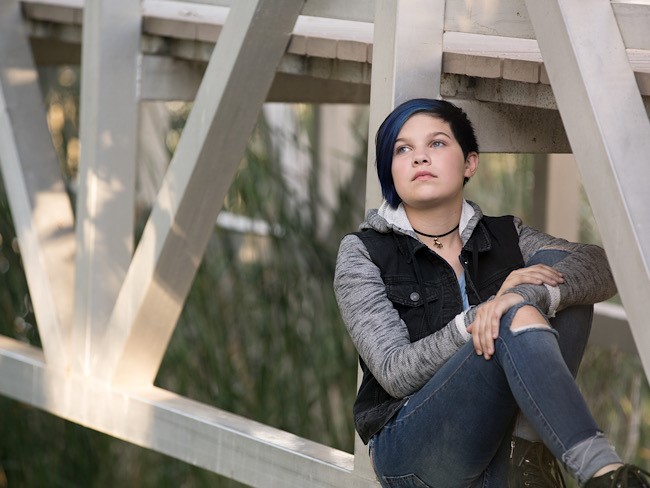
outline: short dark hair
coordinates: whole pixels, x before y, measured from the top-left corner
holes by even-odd
[[[461,148],[466,159],[471,152],[478,153],[479,149],[473,126],[464,111],[455,105],[445,100],[419,98],[407,101],[401,104],[392,111],[382,123],[377,132],[375,143],[376,147],[376,166],[383,196],[393,208],[397,208],[401,200],[395,189],[391,171],[394,147],[395,142],[402,127],[410,117],[418,113],[424,113],[443,120],[448,123],[454,136]],[[469,180],[465,178],[465,183]]]

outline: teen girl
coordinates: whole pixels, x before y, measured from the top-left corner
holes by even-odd
[[[360,356],[363,378],[354,407],[356,429],[364,442],[370,444],[371,460],[383,487],[554,487],[564,485],[555,458],[582,484],[590,488],[618,486],[650,487],[645,470],[623,464],[596,424],[574,380],[590,329],[592,304],[613,296],[616,289],[603,250],[596,246],[570,243],[527,227],[516,216],[486,217],[477,205],[463,199],[463,185],[476,173],[480,159],[473,127],[464,112],[446,100],[415,99],[399,106],[383,121],[376,138],[377,171],[385,200],[378,210],[371,210],[359,231],[344,238],[339,249],[334,286],[341,313]]]

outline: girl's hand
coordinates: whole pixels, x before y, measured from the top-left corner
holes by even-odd
[[[483,355],[486,360],[490,359],[494,353],[494,340],[498,337],[500,321],[501,317],[513,306],[525,300],[520,295],[513,293],[506,293],[482,304],[478,308],[474,321],[468,326],[467,331],[471,334],[475,350],[478,355]]]
[[[539,285],[546,284],[551,286],[555,286],[564,282],[563,275],[552,267],[542,264],[538,264],[516,270],[510,273],[503,283],[496,295],[498,297],[502,295],[508,290],[520,284],[534,284]]]

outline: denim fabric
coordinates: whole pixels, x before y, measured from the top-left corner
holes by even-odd
[[[572,375],[576,377],[589,336],[593,318],[593,305],[578,305],[565,309],[549,321],[552,326],[559,334],[558,340],[561,353]],[[558,250],[545,250],[537,252],[525,265],[530,266],[537,264],[545,264],[551,266],[561,260],[568,253]]]
[[[573,446],[600,433],[573,379],[586,344],[592,317],[592,307],[573,307],[558,314],[552,321],[555,330],[544,326],[513,332],[509,328],[518,307],[513,307],[502,319],[494,357],[487,361],[475,353],[471,342],[459,349],[422,389],[410,397],[408,401],[381,431],[373,437],[371,444],[373,463],[380,482],[384,487],[507,487],[510,433],[519,408],[557,458],[561,458]],[[550,264],[563,255],[546,252],[536,258]]]

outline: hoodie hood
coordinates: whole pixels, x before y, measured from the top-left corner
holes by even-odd
[[[410,223],[401,202],[397,208],[392,208],[385,199],[379,209],[372,209],[368,211],[365,221],[360,225],[359,230],[368,229],[372,229],[378,232],[383,233],[395,232],[395,233],[407,235],[419,240]],[[479,221],[483,216],[482,212],[479,206],[472,202],[463,199],[459,230],[463,245],[466,244]]]

